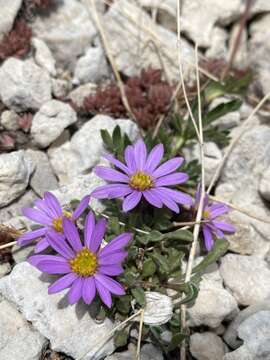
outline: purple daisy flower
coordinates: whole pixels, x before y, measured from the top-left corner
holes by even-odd
[[[90,211],[86,218],[84,229],[84,240],[82,244],[78,230],[74,223],[67,218],[63,218],[63,230],[66,239],[59,238],[59,233],[56,232],[48,234],[48,240],[51,246],[57,253],[57,255],[34,255],[27,260],[41,271],[50,274],[60,274],[64,275],[48,287],[48,293],[53,294],[69,288],[68,297],[69,304],[74,304],[82,298],[86,304],[90,304],[98,293],[103,303],[109,307],[112,305],[112,298],[111,294],[118,295],[124,295],[125,291],[121,284],[112,278],[124,272],[121,264],[128,254],[124,249],[131,239],[132,233],[123,233],[112,240],[105,246],[101,249],[101,243],[105,233],[107,221],[103,218],[95,223],[94,214]]]
[[[111,155],[106,155],[105,158],[111,162],[118,170],[109,167],[99,166],[95,167],[95,172],[99,177],[111,183],[100,187],[92,192],[91,196],[99,199],[110,198],[124,198],[123,205],[123,211],[127,212],[137,206],[143,196],[152,206],[160,208],[164,205],[173,211],[177,213],[179,212],[178,204],[188,205],[192,205],[192,198],[188,195],[168,187],[184,183],[188,180],[188,174],[175,171],[183,164],[183,158],[179,157],[172,158],[159,166],[164,154],[164,148],[162,144],[156,145],[148,155],[146,147],[142,140],[138,140],[134,145],[130,145],[126,147],[124,156],[126,165]]]
[[[35,252],[38,253],[46,249],[49,245],[48,236],[51,231],[55,231],[59,233],[59,234],[63,234],[63,229],[62,222],[64,218],[68,218],[72,220],[72,221],[76,221],[83,212],[87,207],[89,203],[90,197],[89,195],[85,196],[81,201],[73,213],[63,210],[57,198],[53,194],[49,192],[44,192],[44,199],[39,199],[34,202],[36,208],[23,208],[22,212],[24,216],[37,223],[43,225],[41,228],[28,232],[24,234],[18,238],[17,243],[19,246],[23,246],[27,245],[36,239],[40,239],[37,244],[35,248]]]
[[[205,247],[209,251],[213,248],[214,244],[214,237],[220,238],[224,238],[226,233],[230,234],[235,233],[236,230],[234,226],[224,221],[217,219],[221,216],[227,214],[230,210],[230,208],[224,204],[218,203],[213,204],[209,203],[209,198],[207,193],[204,198],[202,220],[207,222],[202,223],[202,229]],[[196,193],[195,197],[194,210],[197,211],[200,199],[201,192],[199,187]]]

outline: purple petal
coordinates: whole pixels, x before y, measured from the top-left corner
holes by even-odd
[[[60,204],[58,200],[53,194],[49,192],[45,192],[44,194],[44,198],[45,202],[52,212],[54,218],[58,218],[62,216],[62,209]]]
[[[158,208],[162,208],[163,204],[159,197],[157,191],[156,193],[155,189],[151,189],[143,191],[143,195],[146,200],[152,205]]]
[[[133,192],[124,199],[122,207],[124,212],[130,211],[132,209],[137,206],[137,205],[140,201],[142,196],[142,193],[134,190]]]
[[[132,174],[133,173],[136,171],[136,164],[134,154],[134,150],[133,146],[130,145],[126,147],[125,152],[125,160],[128,167]]]
[[[90,277],[83,279],[82,292],[82,296],[85,303],[89,305],[93,300],[95,298],[96,292],[96,285],[95,281],[93,277]]]
[[[117,276],[124,272],[124,270],[121,265],[108,265],[104,266],[104,265],[99,267],[98,272],[99,273],[111,276]]]
[[[71,288],[68,293],[68,300],[70,305],[72,305],[79,301],[82,295],[82,289],[83,279],[79,277],[72,283],[72,284]]]
[[[218,217],[228,213],[230,211],[229,207],[224,204],[214,204],[210,206],[209,205],[210,214],[210,218],[213,219],[217,218]]]
[[[129,175],[131,175],[132,172],[130,171],[128,167],[118,160],[113,156],[111,154],[107,154],[103,157],[109,161],[118,168],[124,172]]]
[[[187,181],[188,180],[188,176],[186,173],[178,172],[179,173],[174,173],[157,179],[155,182],[155,184],[157,187],[164,186],[174,185],[181,184]]]
[[[129,252],[123,251],[118,251],[118,252],[106,254],[104,256],[103,254],[99,256],[98,264],[101,265],[112,265],[119,264],[127,257],[128,253]]]
[[[104,219],[100,219],[97,223],[94,229],[89,245],[89,250],[93,252],[94,253],[96,253],[99,248],[106,231],[107,222],[108,221]]]
[[[46,231],[47,233],[47,228],[39,228],[41,229],[34,230],[26,233],[20,236],[17,240],[17,245],[22,246],[26,245],[32,242],[33,240],[45,235]]]
[[[47,205],[45,201],[45,200],[38,199],[34,201],[35,206],[40,210],[42,210],[40,211],[46,214],[49,218],[54,219],[54,215],[50,208]]]
[[[72,272],[69,264],[67,261],[65,263],[61,261],[57,261],[56,259],[52,260],[43,260],[39,262],[38,263],[36,266],[40,271],[45,272],[49,274],[64,274]]]
[[[107,181],[118,182],[128,183],[129,181],[129,177],[126,175],[112,168],[103,166],[96,166],[94,170],[95,174],[101,178]]]
[[[110,308],[112,305],[112,298],[110,293],[101,283],[96,280],[95,281],[96,288],[101,299],[104,304]]]
[[[179,208],[177,204],[171,196],[161,188],[156,188],[158,189],[155,189],[162,202],[164,203],[164,205],[176,213],[179,213]]]
[[[163,157],[164,153],[164,148],[163,144],[158,144],[152,149],[148,156],[145,167],[145,170],[149,172],[153,172],[161,161]]]
[[[60,263],[66,263],[66,259],[63,258],[59,256],[51,255],[32,255],[34,256],[30,256],[27,260],[31,265],[36,267],[41,261],[56,261]]]
[[[84,242],[87,248],[89,249],[89,247],[91,239],[95,226],[95,219],[94,215],[92,211],[90,211],[87,216],[85,221],[84,228]]]
[[[94,190],[91,194],[92,197],[99,199],[111,199],[119,197],[123,197],[127,195],[133,191],[129,186],[130,185],[125,185],[120,183],[118,184],[110,184],[101,186]]]
[[[231,233],[235,233],[236,231],[235,227],[232,225],[226,222],[222,221],[212,221],[213,225],[217,228],[225,232]]]
[[[35,253],[39,253],[43,251],[44,250],[49,247],[49,243],[46,237],[42,239],[38,241],[38,242],[35,247],[34,251]]]
[[[213,237],[211,231],[207,225],[203,225],[202,227],[204,239],[205,246],[208,252],[209,251],[213,248],[214,243]]]
[[[79,276],[74,273],[70,273],[60,278],[51,285],[48,288],[48,293],[51,294],[57,293],[71,286],[72,284],[78,277]]]
[[[113,252],[121,250],[129,243],[132,238],[133,235],[130,233],[122,233],[116,237],[111,241],[102,249],[101,250],[99,254],[102,255],[107,255],[112,253]]]
[[[47,238],[50,245],[53,249],[65,258],[67,259],[71,259],[75,257],[75,253],[73,251],[69,246],[66,241],[63,235],[60,234],[55,232],[56,231],[50,231],[48,234]]]
[[[144,142],[142,141],[144,140],[139,139],[134,145],[134,156],[136,164],[137,170],[143,170],[146,164],[147,152],[147,150]]]
[[[90,199],[90,195],[88,195],[84,197],[83,198],[78,205],[72,215],[72,219],[77,220],[87,207],[89,203]]]
[[[160,188],[156,188],[156,190],[160,191],[160,192],[168,197],[170,197],[174,202],[185,205],[192,205],[193,201],[192,197],[189,195],[177,190],[175,190],[168,188],[162,187],[158,187]]]
[[[97,281],[103,285],[108,290],[113,294],[118,295],[124,295],[125,293],[125,291],[122,285],[120,284],[115,280],[105,275],[101,274],[95,274],[94,276],[96,281]]]
[[[50,226],[52,222],[52,220],[46,215],[40,211],[36,209],[30,208],[23,208],[22,211],[23,215],[33,221],[41,224],[44,225]]]
[[[153,177],[158,178],[171,173],[177,170],[182,164],[184,160],[182,157],[176,157],[167,161],[157,168],[153,173]]]
[[[63,224],[64,235],[65,235],[74,252],[78,252],[82,250],[83,247],[81,242],[78,230],[74,223],[70,220],[64,217],[62,222]]]

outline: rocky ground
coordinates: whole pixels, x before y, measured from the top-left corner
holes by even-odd
[[[22,207],[31,205],[37,196],[42,196],[44,191],[51,190],[64,205],[89,193],[102,181],[90,171],[100,161],[105,148],[99,131],[105,128],[111,133],[117,124],[133,140],[139,137],[139,126],[126,116],[117,118],[97,112],[91,116],[78,110],[83,107],[85,97],[93,94],[97,86],[113,80],[113,73],[100,38],[100,32],[92,10],[89,14],[84,1],[74,0],[34,1],[36,7],[32,9],[30,1],[14,0],[10,2],[0,0],[0,42],[7,41],[5,34],[10,33],[18,19],[24,18],[32,32],[28,49],[14,35],[9,45],[0,48],[0,223],[18,229],[28,229],[32,226],[21,214]],[[190,358],[201,360],[270,360],[270,175],[270,116],[267,108],[255,115],[254,120],[234,147],[224,167],[215,190],[215,196],[245,211],[231,211],[230,219],[236,226],[237,232],[228,238],[230,245],[229,252],[203,276],[198,297],[193,307],[189,309],[189,325],[192,330],[190,342]],[[46,281],[41,280],[40,273],[24,261],[33,250],[31,246],[23,249],[13,246],[11,251],[0,252],[0,360],[70,359],[96,359],[119,360],[135,358],[136,348],[133,341],[123,352],[114,353],[114,344],[112,340],[97,353],[95,346],[114,326],[110,319],[98,323],[89,316],[87,307],[69,306],[62,301],[62,295],[48,296]],[[176,16],[177,0],[132,0],[96,1],[96,6],[115,63],[123,77],[132,76],[149,67],[160,68],[160,56],[169,81],[179,81],[177,54]],[[184,74],[187,81],[194,70],[194,43],[199,44],[201,58],[228,60],[239,26],[239,20],[244,9],[244,1],[189,0],[182,3],[182,49]],[[251,86],[252,93],[261,98],[270,91],[270,1],[257,0],[251,9],[247,23],[244,28],[235,61],[236,67],[241,70],[251,68],[256,75]],[[251,112],[254,105],[246,99],[240,109],[218,120],[221,128],[231,129],[232,140],[238,133],[241,125]],[[225,151],[212,141],[205,144],[207,184],[209,183]],[[147,341],[142,347],[141,360],[163,359],[162,351]],[[103,204],[93,199],[90,205],[97,211],[103,210]],[[187,157],[197,158],[197,150],[185,149]],[[13,55],[7,52],[14,46]]]

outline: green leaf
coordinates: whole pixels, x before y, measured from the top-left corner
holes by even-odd
[[[127,331],[123,330],[116,330],[114,336],[114,343],[116,347],[116,348],[125,346],[127,344],[128,340],[128,335]]]
[[[173,335],[170,343],[166,349],[167,352],[169,352],[177,348],[187,337],[187,335],[179,332],[174,334]]]
[[[170,268],[167,260],[165,256],[163,256],[159,253],[156,251],[154,251],[151,255],[152,259],[156,262],[160,271],[160,272],[168,274],[170,272]]]
[[[185,284],[185,288],[184,292],[186,296],[179,302],[176,304],[178,305],[190,303],[194,301],[198,295],[199,291],[199,289],[193,282],[189,282]]]
[[[117,147],[119,146],[119,144],[121,141],[122,140],[121,129],[119,125],[115,126],[115,127],[113,131],[112,137],[114,146]]]
[[[227,252],[229,245],[228,241],[227,241],[223,239],[217,239],[215,242],[214,247],[205,257],[198,265],[194,267],[192,272],[195,273],[201,272],[206,269],[209,265],[215,262],[223,255]]]
[[[134,297],[139,305],[142,307],[144,307],[146,303],[145,297],[145,293],[143,289],[141,288],[133,288],[135,289],[131,289],[131,292]]]
[[[164,238],[171,240],[181,240],[190,242],[193,241],[193,235],[189,230],[177,229],[176,231],[167,233],[163,235],[163,239]]]
[[[118,311],[122,314],[126,314],[125,315],[129,313],[131,306],[132,297],[129,295],[125,295],[118,298],[117,297],[116,303],[116,307]]]
[[[208,113],[203,119],[203,124],[204,126],[209,124],[216,120],[217,119],[231,112],[236,111],[241,107],[242,103],[242,101],[238,99],[234,99],[236,100],[228,101],[230,102],[220,104],[210,111]]]
[[[111,136],[109,132],[105,129],[101,129],[100,131],[102,139],[106,147],[110,148],[108,149],[113,149],[113,141]]]
[[[142,278],[146,278],[150,277],[155,273],[157,268],[155,263],[152,259],[148,258],[148,259],[144,261],[142,271]]]

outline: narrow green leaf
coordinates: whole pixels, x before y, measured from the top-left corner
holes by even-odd
[[[208,125],[219,118],[231,112],[236,111],[241,107],[242,103],[242,101],[238,99],[233,99],[235,100],[229,101],[230,102],[220,104],[210,111],[208,113],[203,119],[203,126]]]
[[[197,273],[202,271],[206,269],[209,265],[217,261],[221,256],[225,254],[228,249],[229,244],[227,240],[221,239],[217,239],[215,242],[214,248],[211,250],[199,264],[193,268],[193,273]]]
[[[188,230],[177,229],[176,231],[167,233],[163,235],[163,239],[164,238],[172,240],[181,240],[190,242],[193,241],[193,234]]]
[[[173,335],[170,343],[166,349],[167,352],[169,352],[177,348],[187,337],[187,335],[179,332],[174,334]]]
[[[108,131],[105,129],[101,129],[100,131],[102,139],[106,147],[109,147],[107,148],[112,149],[113,147],[113,143],[112,138]]]
[[[134,297],[139,305],[142,307],[144,307],[146,303],[145,297],[145,293],[143,289],[141,288],[133,288],[135,289],[131,289],[131,292]]]

